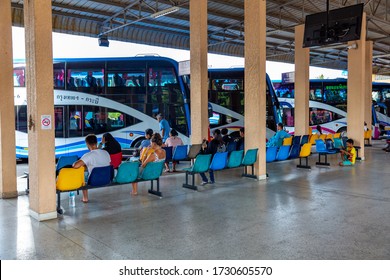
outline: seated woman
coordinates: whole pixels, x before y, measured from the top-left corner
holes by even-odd
[[[166,155],[165,151],[166,150],[162,149],[162,144],[163,144],[161,135],[158,133],[154,133],[150,140],[150,148],[148,148],[147,156],[141,159],[141,168],[144,168],[150,162],[154,162],[165,161]],[[138,183],[132,183],[132,190],[131,194],[135,197],[138,193]],[[140,173],[142,172],[140,169]]]

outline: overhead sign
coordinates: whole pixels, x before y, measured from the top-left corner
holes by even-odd
[[[51,115],[41,115],[41,129],[47,130],[52,128],[52,122]]]
[[[294,83],[295,79],[295,72],[293,71],[294,72],[290,72],[282,73],[282,83]]]

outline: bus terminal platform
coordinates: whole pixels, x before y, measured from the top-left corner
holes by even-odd
[[[374,260],[390,258],[390,154],[382,150],[386,143],[382,141],[373,141],[373,146],[366,148],[366,160],[357,162],[354,167],[338,167],[339,155],[329,156],[331,167],[315,167],[318,155],[314,154],[309,158],[310,170],[296,168],[299,159],[266,164],[269,179],[262,181],[241,177],[242,169],[223,170],[215,173],[216,183],[200,186],[201,178],[197,176],[198,192],[182,188],[186,175],[181,172],[165,174],[159,179],[164,197],[160,199],[147,193],[149,186],[147,182],[139,184],[139,196],[130,196],[131,185],[115,186],[111,188],[95,189],[90,191],[88,205],[81,202],[81,194],[76,197],[76,207],[70,208],[67,203],[68,195],[63,195],[64,214],[53,220],[38,222],[29,215],[28,195],[23,194],[25,178],[18,178],[20,194],[17,199],[0,199],[0,259],[44,259],[73,259],[80,260],[141,259],[145,260],[162,259],[305,259],[323,259],[338,260],[351,259]],[[178,169],[188,167],[187,163],[180,163]],[[27,167],[18,165],[18,174],[23,173],[19,170]]]

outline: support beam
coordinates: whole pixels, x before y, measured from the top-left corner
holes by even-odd
[[[204,138],[208,138],[208,129],[209,125],[208,112],[208,72],[207,55],[208,51],[207,40],[207,0],[190,0],[190,62],[191,84],[191,144],[200,144]]]
[[[365,71],[366,63],[366,13],[363,13],[361,36],[360,40],[348,42],[350,45],[356,43],[358,48],[350,48],[348,51],[348,80],[347,85],[348,89],[347,96],[347,111],[348,137],[354,140],[354,144],[362,147],[359,153],[361,158],[364,159],[365,155],[364,140],[364,128],[366,99],[365,96],[367,88],[366,85],[367,80]]]
[[[1,95],[0,110],[0,198],[10,198],[17,197],[16,169],[15,142],[15,132],[14,105],[13,82],[13,66],[12,43],[12,31],[11,8],[11,1],[1,1],[0,18],[0,28],[1,32],[0,41],[0,91]]]
[[[365,89],[365,96],[364,119],[367,123],[368,128],[372,129],[371,128],[372,124],[372,72],[373,46],[373,41],[366,41],[365,65],[364,70],[365,68],[365,80],[366,78],[365,84],[366,88]]]
[[[309,73],[310,53],[310,49],[302,47],[303,43],[304,33],[304,25],[300,25],[295,27],[295,86],[295,106],[294,117],[295,135],[307,135],[309,132],[309,93],[310,89],[309,84]]]
[[[54,113],[53,74],[52,39],[52,12],[51,1],[45,0],[43,1],[24,1],[24,12],[26,51],[26,71],[28,114],[28,129],[30,185],[30,215],[40,221],[57,218],[56,205],[55,180],[55,162]]]
[[[245,27],[245,134],[250,137],[245,137],[245,149],[259,148],[258,160],[255,164],[255,173],[258,179],[266,179],[266,149],[265,145],[266,133],[266,0],[245,0],[244,5],[245,9],[244,13]]]

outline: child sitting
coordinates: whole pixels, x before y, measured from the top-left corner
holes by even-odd
[[[345,150],[343,149],[340,150],[341,159],[344,160],[338,164],[341,166],[350,166],[355,164],[356,158],[356,151],[354,147],[353,146],[354,142],[352,139],[348,139],[346,142],[347,147],[346,148]]]

